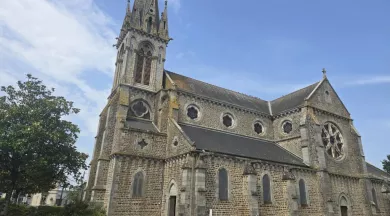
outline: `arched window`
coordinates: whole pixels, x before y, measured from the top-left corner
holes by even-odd
[[[300,204],[302,205],[306,205],[308,204],[307,199],[306,188],[305,183],[303,179],[302,178],[299,182],[299,188],[300,200]]]
[[[150,33],[151,33],[152,21],[152,17],[149,17],[148,21],[147,22],[147,32]]]
[[[135,197],[141,197],[143,196],[143,192],[144,176],[142,172],[141,171],[137,173],[136,173],[134,177],[132,188],[132,196]]]
[[[136,63],[135,74],[134,78],[136,83],[144,84],[145,85],[149,85],[150,83],[151,72],[152,58],[152,48],[147,44],[143,44],[137,53],[137,58]]]
[[[377,200],[376,192],[374,188],[372,188],[372,198],[375,205],[377,212],[379,209],[379,208]]]
[[[219,199],[224,201],[228,200],[228,175],[226,169],[222,168],[219,171],[218,177],[219,179]]]
[[[264,204],[270,204],[272,203],[271,196],[271,191],[270,178],[267,174],[265,175],[264,175],[262,179],[263,189],[263,200]]]

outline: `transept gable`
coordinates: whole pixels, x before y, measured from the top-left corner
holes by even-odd
[[[327,78],[325,77],[305,100],[307,101],[307,105],[324,111],[338,115],[343,117],[350,118],[350,114],[344,104],[331,84]]]

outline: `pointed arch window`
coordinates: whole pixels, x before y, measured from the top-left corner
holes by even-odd
[[[219,198],[221,201],[225,201],[228,200],[228,177],[227,170],[223,168],[222,167],[219,171],[218,175],[219,181]]]
[[[134,78],[136,83],[139,83],[145,85],[149,85],[150,83],[151,72],[152,66],[152,49],[149,44],[144,44],[141,48],[137,53],[136,63],[135,74]]]
[[[133,197],[141,197],[143,196],[144,176],[142,172],[141,171],[137,173],[136,173],[134,177],[132,188],[132,193]]]
[[[299,191],[300,199],[300,203],[302,206],[306,206],[308,204],[307,200],[306,187],[305,182],[302,178],[299,182]]]
[[[271,188],[270,179],[269,175],[265,174],[262,179],[263,189],[263,200],[264,204],[270,204],[272,203],[271,196]]]
[[[376,191],[373,187],[372,189],[372,196],[373,202],[375,205],[376,210],[379,211],[379,209],[376,193]]]
[[[152,23],[152,17],[149,17],[147,23],[147,32],[150,33],[151,33]]]

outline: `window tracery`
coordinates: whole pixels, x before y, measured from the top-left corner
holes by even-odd
[[[128,116],[134,116],[139,118],[150,119],[150,112],[149,107],[146,102],[145,102],[141,100],[138,100],[134,102],[130,105],[129,113],[128,111]]]
[[[256,122],[254,125],[254,131],[258,134],[263,134],[264,133],[264,129],[263,125],[259,122]]]
[[[145,43],[143,43],[140,48],[136,55],[136,63],[135,74],[134,79],[136,83],[144,84],[145,85],[149,85],[150,83],[151,72],[152,64],[152,48],[149,44]]]
[[[290,134],[293,128],[292,123],[293,122],[288,121],[284,121],[282,125],[283,133],[288,134]]]
[[[199,109],[196,107],[192,105],[188,107],[187,110],[187,115],[190,119],[195,120],[199,118]]]
[[[337,126],[332,123],[328,122],[329,123],[325,123],[322,129],[322,138],[323,144],[325,147],[326,151],[329,155],[335,159],[341,159],[345,156],[344,149],[344,142],[343,137],[340,131]]]
[[[233,127],[234,123],[234,119],[232,115],[227,113],[223,115],[222,120],[223,125],[229,128]]]

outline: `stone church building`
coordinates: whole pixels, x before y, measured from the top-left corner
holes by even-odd
[[[113,87],[106,106],[101,113],[88,183],[84,200],[104,203],[108,216],[202,216],[206,215],[227,216],[291,216],[357,216],[390,216],[390,175],[366,162],[359,133],[353,124],[351,116],[324,73],[322,79],[311,85],[275,100],[268,101],[219,87],[164,69],[167,45],[172,40],[169,36],[167,2],[161,16],[159,12],[158,0],[135,0],[133,5],[128,4],[125,18],[116,46],[118,50]]]

